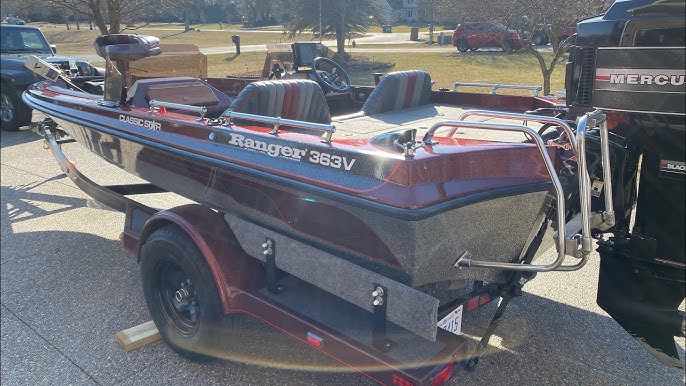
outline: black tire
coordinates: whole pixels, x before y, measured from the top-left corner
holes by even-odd
[[[141,273],[145,298],[153,320],[166,343],[179,354],[191,360],[204,362],[221,358],[224,351],[222,347],[234,333],[241,315],[224,315],[214,278],[204,257],[190,237],[175,225],[168,225],[153,232],[146,240],[141,252]],[[182,301],[178,301],[175,295],[182,297]]]
[[[0,98],[0,128],[5,131],[14,131],[19,130],[20,127],[30,124],[31,120],[32,110],[23,103],[17,90],[11,86],[3,82]]]
[[[457,50],[461,53],[464,53],[470,49],[468,42],[464,39],[460,39],[456,42],[456,46]]]
[[[517,49],[514,40],[510,39],[507,39],[504,43],[502,47],[503,51],[508,52],[512,52],[516,50]]]
[[[546,34],[542,33],[538,33],[533,36],[532,41],[534,45],[539,46],[543,46],[549,44],[549,38]]]

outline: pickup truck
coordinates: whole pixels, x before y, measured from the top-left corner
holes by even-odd
[[[30,124],[32,113],[31,109],[22,102],[21,95],[26,88],[40,79],[24,66],[26,59],[33,54],[55,65],[68,76],[104,76],[104,70],[95,68],[89,63],[85,61],[56,55],[56,47],[50,45],[40,29],[34,26],[3,24],[0,27],[1,43],[0,41],[1,63],[0,128],[7,131],[13,131]]]

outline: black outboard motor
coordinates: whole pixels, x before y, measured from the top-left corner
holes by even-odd
[[[613,192],[617,219],[612,236],[599,242],[601,261],[597,303],[655,356],[665,364],[682,367],[673,337],[684,334],[684,312],[677,310],[685,295],[686,255],[685,132],[686,87],[684,81],[686,64],[685,51],[685,0],[631,0],[616,2],[605,14],[579,23],[575,45],[570,53],[566,77],[567,101],[572,117],[582,114],[592,108],[600,108],[608,114],[613,145],[611,157],[613,186],[620,187]],[[594,170],[589,170],[592,179],[601,177],[599,162]],[[593,199],[602,204],[602,192]]]

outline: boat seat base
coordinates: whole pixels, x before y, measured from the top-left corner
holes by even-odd
[[[194,106],[203,106],[207,108],[207,112],[206,116],[212,118],[220,116],[222,112],[228,108],[232,101],[227,95],[205,82],[196,78],[184,77],[140,79],[135,82],[128,92],[127,98],[133,106],[140,107],[148,107],[151,100],[175,103]]]

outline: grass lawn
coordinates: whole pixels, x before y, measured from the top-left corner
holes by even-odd
[[[508,54],[494,51],[478,52],[468,54],[446,53],[438,52],[434,53],[400,52],[366,53],[354,54],[352,58],[381,63],[394,63],[392,67],[381,72],[417,69],[429,72],[435,82],[434,90],[440,87],[452,88],[455,82],[497,83],[501,84],[542,85],[542,77],[536,59],[529,54],[519,53]],[[263,66],[265,54],[260,52],[245,52],[235,58],[225,54],[208,55],[208,77],[222,77],[232,74],[258,74]],[[364,84],[373,85],[372,70],[353,71],[351,75],[353,84]],[[552,92],[564,89],[564,66],[559,64],[551,79]]]
[[[379,72],[385,72],[414,69],[424,70],[430,73],[435,83],[435,88],[452,88],[455,82],[466,82],[535,85],[542,85],[543,81],[538,64],[533,56],[523,53],[508,54],[500,51],[479,51],[462,54],[455,52],[413,52],[403,49],[409,47],[418,47],[417,43],[404,45],[368,45],[364,47],[393,48],[395,52],[363,53],[356,53],[352,50],[353,59],[392,65],[383,67]],[[191,27],[200,29],[183,32],[183,24],[155,24],[130,31],[158,36],[162,43],[192,43],[202,47],[231,46],[230,36],[236,33],[225,30],[236,26],[224,26],[222,31],[217,24]],[[62,26],[43,25],[42,30],[50,42],[58,46],[58,53],[71,56],[91,55],[95,52],[91,44],[100,33],[96,30],[90,30],[82,25],[82,30],[67,30]],[[208,76],[213,77],[224,77],[230,74],[259,74],[264,63],[265,53],[244,51],[237,58],[230,54],[220,54],[208,55]],[[250,45],[299,40],[309,40],[309,36],[302,36],[291,39],[279,31],[264,31],[240,30],[241,45]],[[564,61],[561,61],[553,74],[551,81],[551,91],[562,90],[564,86]],[[353,84],[373,84],[371,73],[378,70],[351,70]],[[95,60],[94,65],[103,65]]]

